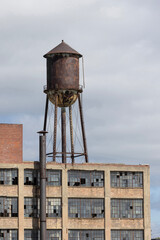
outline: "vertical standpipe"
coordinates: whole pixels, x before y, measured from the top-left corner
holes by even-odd
[[[46,240],[46,132],[44,131],[42,131],[38,133],[40,133],[39,140],[39,144],[40,162],[40,240]]]

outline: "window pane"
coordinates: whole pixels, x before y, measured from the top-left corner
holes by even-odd
[[[103,187],[104,185],[104,172],[102,171],[91,171],[75,170],[71,170],[69,171],[68,172],[68,186],[72,186],[77,187],[79,186],[84,187]]]
[[[6,229],[4,230],[0,229],[0,240],[18,240],[18,231],[16,230]]]
[[[68,240],[103,240],[105,239],[104,234],[104,230],[69,230],[68,233]]]
[[[62,213],[61,215],[61,199],[59,198],[47,198],[46,201],[46,217],[61,217]]]
[[[40,230],[32,229],[26,229],[28,230],[24,230],[24,240],[40,240]],[[61,234],[61,230],[47,230],[46,235],[47,235],[46,238],[48,240],[60,240],[62,239]]]
[[[18,217],[18,209],[17,198],[4,197],[0,197],[0,217]]]
[[[40,177],[38,171],[39,170],[33,169],[25,169],[24,172],[24,185],[39,185],[40,181]]]
[[[130,188],[142,188],[143,186],[143,173],[141,172],[111,172],[110,179],[111,177],[111,187]]]
[[[18,185],[18,170],[16,169],[0,169],[0,184],[5,185]]]
[[[69,199],[68,200],[68,216],[71,218],[104,218],[104,199],[77,199],[71,198]]]
[[[144,240],[143,234],[143,230],[112,230],[111,233],[111,240]]]
[[[47,170],[47,180],[46,184],[48,185],[55,186],[60,186],[61,184],[61,171],[59,170]]]
[[[143,199],[111,199],[111,218],[143,218]]]

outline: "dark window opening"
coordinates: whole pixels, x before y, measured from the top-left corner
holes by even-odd
[[[72,186],[79,187],[79,186],[86,187],[103,187],[104,185],[104,172],[102,171],[92,171],[74,170],[69,170],[68,173],[68,186]]]
[[[18,185],[18,169],[0,169],[0,184],[3,185]]]
[[[143,186],[143,172],[111,172],[111,187],[122,188],[142,188]]]

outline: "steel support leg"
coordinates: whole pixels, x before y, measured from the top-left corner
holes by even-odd
[[[56,146],[57,132],[57,106],[58,102],[57,104],[58,98],[57,94],[55,97],[55,106],[54,121],[54,130],[53,145],[53,160],[55,163],[56,159]]]
[[[61,110],[61,125],[62,141],[62,163],[66,163],[66,111],[65,107],[62,107]]]
[[[73,107],[69,106],[69,113],[70,127],[70,133],[71,147],[71,155],[72,163],[74,163],[74,150],[73,135],[73,129],[72,114],[72,108]]]
[[[79,93],[78,96],[79,107],[80,115],[81,127],[82,131],[83,143],[84,149],[85,159],[87,163],[88,161],[88,157],[87,146],[86,141],[85,130],[84,126],[83,111],[81,102],[80,95]]]

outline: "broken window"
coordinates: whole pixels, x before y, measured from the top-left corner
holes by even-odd
[[[68,214],[70,218],[104,218],[104,199],[81,199],[71,198],[69,199],[68,200]]]
[[[40,202],[38,198],[28,197],[30,198],[26,197],[28,198],[24,198],[24,217],[31,217],[38,218],[40,215],[40,210],[39,212],[40,206]]]
[[[143,173],[141,172],[111,172],[111,187],[128,188],[142,188],[143,186]]]
[[[68,186],[73,186],[90,187],[103,187],[104,185],[104,172],[102,171],[92,171],[74,170],[69,170],[68,173]]]
[[[18,185],[18,170],[16,169],[0,169],[0,184],[5,185]]]
[[[25,169],[24,172],[24,185],[40,185],[40,172],[38,170],[34,169]],[[59,170],[54,170],[50,169],[46,171],[46,185],[56,186],[60,186],[61,184],[61,171]]]
[[[111,240],[144,240],[144,237],[143,230],[111,230]]]
[[[143,218],[143,200],[141,199],[111,199],[111,217],[114,218]]]
[[[61,217],[62,213],[61,215],[61,199],[59,198],[47,198],[46,201],[46,217]]]
[[[61,230],[47,230],[47,240],[61,240],[62,239],[61,234]]]
[[[24,185],[41,185],[39,184],[40,182],[40,176],[38,170],[34,169],[24,169]]]
[[[18,217],[18,211],[17,198],[4,197],[0,197],[0,217]]]
[[[24,216],[27,217],[32,217],[39,218],[40,216],[40,200],[39,198],[35,198],[29,197],[31,198],[25,198],[24,201]],[[59,198],[46,198],[46,217],[61,217],[61,199]]]
[[[104,230],[69,230],[68,233],[68,240],[104,240],[105,238]]]
[[[56,186],[61,186],[61,171],[59,170],[53,170],[49,169],[48,171],[47,169],[46,176],[47,174],[47,178],[46,181],[47,179],[46,183],[47,185]]]
[[[28,229],[26,230],[25,228],[24,233],[24,240],[40,240],[40,231],[37,229]]]
[[[28,230],[24,230],[24,240],[40,240],[40,230],[36,229],[26,229]],[[59,240],[63,239],[61,237],[61,230],[47,230],[46,235],[47,235],[46,238],[48,240]]]
[[[0,229],[0,240],[18,240],[18,231],[17,230],[5,229],[1,230],[3,229]]]

